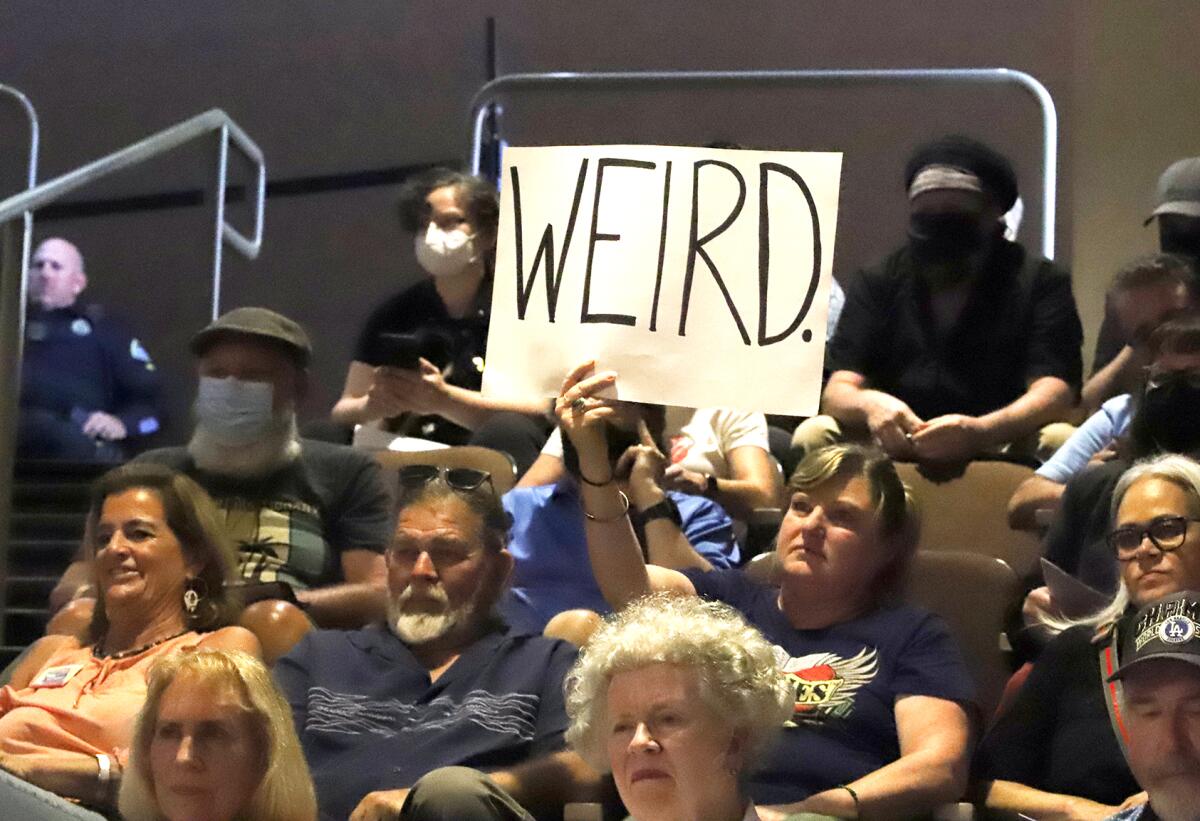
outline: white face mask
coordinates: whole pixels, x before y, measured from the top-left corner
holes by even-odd
[[[425,234],[415,237],[415,251],[418,262],[433,277],[449,276],[462,272],[468,265],[477,261],[477,256],[473,236],[460,229],[444,231],[431,222]]]
[[[273,387],[270,383],[241,381],[232,377],[224,379],[201,377],[195,407],[197,422],[222,444],[229,446],[245,445],[253,442],[269,430],[273,419]]]

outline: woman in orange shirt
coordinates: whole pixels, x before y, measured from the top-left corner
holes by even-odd
[[[93,570],[98,599],[86,643],[74,637],[54,635],[38,640],[14,671],[10,684],[0,690],[0,767],[12,775],[58,795],[103,808],[112,807],[133,734],[134,720],[146,697],[146,673],[155,660],[174,651],[196,647],[241,650],[260,656],[258,641],[251,632],[233,625],[241,605],[224,588],[235,564],[232,548],[224,537],[214,505],[201,488],[186,477],[159,465],[133,464],[113,470],[96,482],[84,540],[94,553]]]

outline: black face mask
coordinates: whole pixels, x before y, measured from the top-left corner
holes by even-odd
[[[1160,248],[1162,252],[1174,254],[1185,257],[1195,266],[1200,257],[1200,230],[1194,231],[1175,229],[1163,229],[1160,233]]]
[[[986,238],[980,229],[978,217],[968,214],[951,212],[947,213],[920,213],[909,216],[908,240],[915,262],[924,265],[940,265],[963,262],[982,247]]]
[[[1157,452],[1190,453],[1200,449],[1200,375],[1189,372],[1177,372],[1158,377],[1145,388],[1137,413],[1131,424],[1131,435],[1138,456],[1149,455]]]

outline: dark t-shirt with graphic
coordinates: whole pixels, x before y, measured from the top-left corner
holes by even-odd
[[[795,711],[762,763],[749,779],[750,796],[759,805],[800,801],[814,793],[854,780],[900,758],[894,710],[896,698],[909,695],[923,695],[969,704],[975,693],[967,668],[944,623],[935,615],[910,607],[886,608],[852,621],[817,630],[793,629],[778,606],[778,588],[756,584],[738,570],[714,571],[684,570],[700,595],[726,603],[740,611],[775,647],[782,669],[790,675],[797,695]]]
[[[361,549],[382,553],[390,539],[390,498],[377,463],[367,455],[349,447],[311,440],[301,440],[301,456],[290,465],[264,478],[256,480],[212,475],[199,470],[184,447],[150,450],[138,459],[164,464],[190,476],[210,494],[222,512],[227,530],[239,552],[238,577],[261,582],[283,581],[300,590],[342,581],[340,555],[343,551]]]

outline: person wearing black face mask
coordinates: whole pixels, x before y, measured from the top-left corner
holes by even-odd
[[[1120,458],[1090,466],[1067,483],[1059,515],[1055,519],[1042,546],[1044,557],[1102,592],[1112,593],[1117,583],[1117,561],[1105,542],[1113,490],[1121,474],[1136,460],[1164,453],[1179,453],[1195,457],[1200,454],[1200,313],[1194,312],[1167,320],[1152,333],[1149,343],[1151,361],[1143,387],[1135,395],[1136,405],[1129,429],[1128,440],[1119,450]]]
[[[846,438],[873,438],[892,458],[935,463],[962,463],[984,453],[1007,452],[1021,458],[1053,451],[1069,431],[1047,429],[1070,415],[1080,383],[1082,330],[1067,273],[1005,238],[1001,218],[1017,199],[1016,176],[1008,159],[971,138],[953,135],[920,147],[904,170],[910,210],[907,243],[874,267],[855,273],[846,284],[846,306],[826,354],[826,368],[832,372],[822,397],[823,414],[799,425],[792,444],[803,453]]]
[[[1160,249],[1165,254],[1171,254],[1189,263],[1188,282],[1193,299],[1200,295],[1200,157],[1179,159],[1166,169],[1158,180],[1155,199],[1156,207],[1142,224],[1157,222]],[[1084,389],[1084,403],[1087,409],[1093,409],[1111,396],[1121,392],[1139,367],[1131,353],[1135,340],[1121,319],[1119,306],[1110,301],[1106,302],[1104,318],[1097,339],[1093,360],[1093,374]]]

